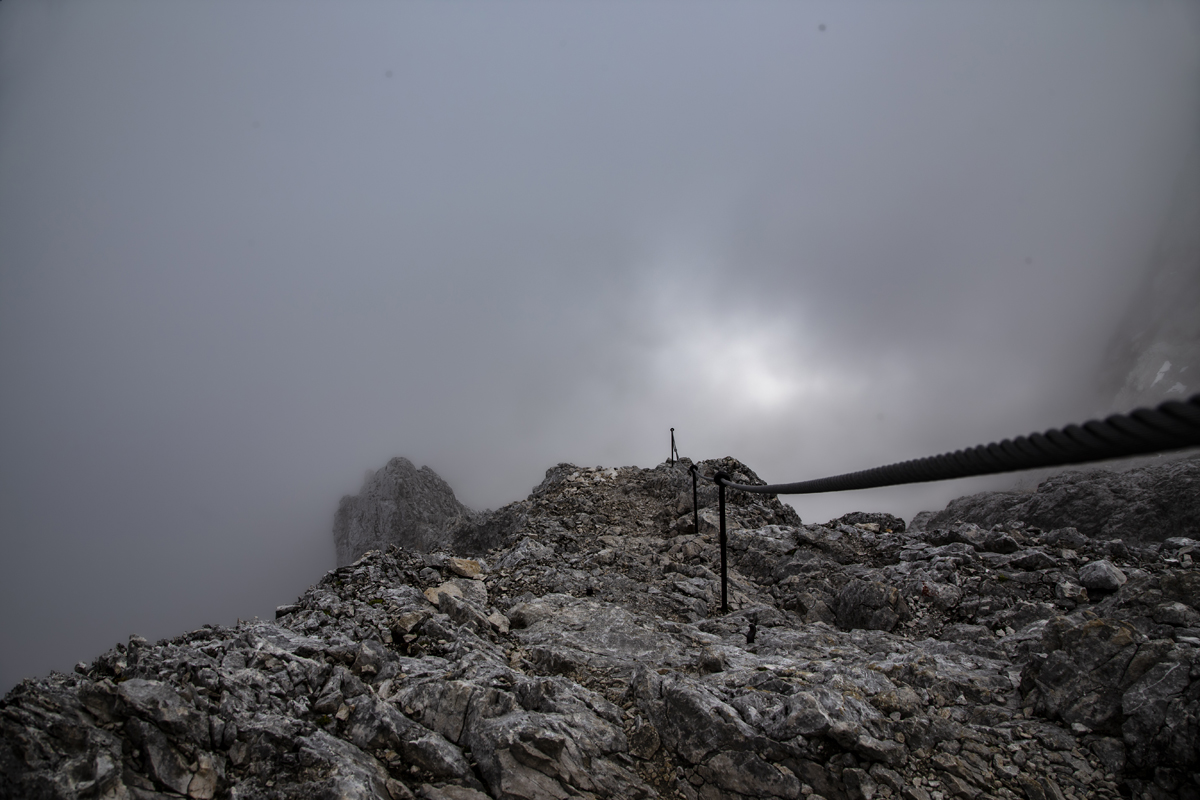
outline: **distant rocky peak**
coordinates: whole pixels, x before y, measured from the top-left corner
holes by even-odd
[[[393,544],[420,552],[426,552],[445,545],[446,532],[472,516],[472,511],[457,500],[451,487],[427,465],[418,469],[406,458],[396,457],[367,478],[359,494],[342,498],[335,516],[334,535],[338,565],[350,564],[367,551]]]
[[[1180,175],[1172,205],[1139,287],[1132,296],[1109,344],[1102,381],[1103,389],[1112,399],[1112,410],[1123,411],[1139,406],[1152,406],[1168,400],[1183,400],[1200,390],[1200,149],[1199,145],[1193,151]]]

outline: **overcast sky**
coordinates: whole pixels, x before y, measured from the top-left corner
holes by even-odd
[[[339,499],[395,454],[435,468],[474,509],[522,499],[553,463],[653,466],[667,457],[671,425],[684,456],[737,456],[770,481],[793,481],[927,455],[1087,418],[1107,409],[1093,389],[1101,355],[1166,219],[1173,186],[1200,127],[1200,5],[1191,2],[681,3],[8,2],[0,11],[0,692],[23,677],[71,667],[136,632],[151,639],[273,612],[335,565],[330,525]],[[807,522],[858,509],[911,513],[1006,478],[795,500]]]

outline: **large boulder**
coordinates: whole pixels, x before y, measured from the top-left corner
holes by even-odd
[[[1102,618],[1085,621],[1067,617],[1055,617],[1046,625],[1042,638],[1042,646],[1047,656],[1032,660],[1024,671],[1022,688],[1027,702],[1052,719],[1061,719],[1069,725],[1080,724],[1094,731],[1119,734],[1122,719],[1121,710],[1122,692],[1140,678],[1147,668],[1146,662],[1151,656],[1162,657],[1153,647],[1144,649],[1141,659],[1134,659],[1145,639],[1127,622]]]
[[[1117,591],[1127,580],[1125,574],[1106,559],[1088,563],[1079,569],[1079,580],[1081,585],[1088,589],[1107,591]]]
[[[880,582],[852,580],[838,596],[835,611],[838,624],[845,629],[862,629],[891,631],[900,622],[910,618],[910,612],[905,601],[897,589]]]

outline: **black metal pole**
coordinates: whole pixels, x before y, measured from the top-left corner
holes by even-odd
[[[728,613],[727,584],[727,552],[725,498],[726,491],[724,481],[729,478],[725,473],[719,472],[713,477],[719,488],[719,510],[720,522],[719,535],[721,566],[721,591],[722,613]]]

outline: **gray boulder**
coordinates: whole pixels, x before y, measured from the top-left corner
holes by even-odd
[[[1001,554],[1011,554],[1017,552],[1020,548],[1019,543],[1010,535],[1002,531],[991,531],[986,536],[982,547],[989,552]]]
[[[1090,562],[1079,569],[1079,581],[1081,585],[1088,589],[1104,591],[1117,591],[1127,580],[1126,575],[1106,559]]]
[[[1055,568],[1058,562],[1055,558],[1039,550],[1017,551],[1008,562],[1008,566],[1024,571],[1035,571]]]
[[[1042,649],[1047,653],[1046,658],[1032,661],[1024,672],[1022,686],[1027,703],[1051,718],[1085,726],[1090,731],[1117,733],[1121,729],[1121,692],[1140,678],[1150,651],[1144,651],[1142,660],[1134,661],[1143,638],[1129,623],[1108,619],[1085,621],[1067,617],[1056,617],[1046,625],[1042,638]]]
[[[890,533],[903,533],[906,527],[904,520],[888,513],[876,512],[852,512],[829,522],[827,527],[835,527],[839,524],[854,525],[873,525],[878,532]]]
[[[1193,773],[1200,764],[1200,752],[1196,749],[1200,737],[1200,725],[1197,715],[1200,710],[1200,700],[1196,696],[1194,680],[1191,676],[1197,665],[1196,648],[1185,647],[1172,650],[1124,692],[1121,698],[1121,709],[1125,717],[1122,727],[1123,738],[1131,759],[1137,766],[1147,770],[1166,765]]]
[[[849,583],[838,596],[835,611],[838,625],[846,629],[862,629],[891,631],[901,621],[908,619],[910,615],[909,610],[899,591],[895,588],[879,582],[869,582],[856,580]]]
[[[680,755],[685,761],[694,764],[707,760],[709,756],[722,750],[743,749],[755,738],[755,730],[744,722],[736,709],[726,703],[707,688],[682,676],[674,675],[663,677],[653,672],[641,671],[634,675],[630,688],[640,707],[660,734],[663,744]],[[828,729],[828,721],[823,719],[824,727]]]

